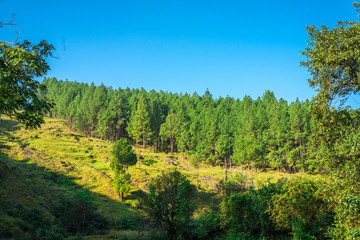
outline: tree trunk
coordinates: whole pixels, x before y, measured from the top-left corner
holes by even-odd
[[[173,137],[170,137],[170,141],[171,153],[171,157],[173,157]]]
[[[224,160],[225,168],[225,182],[227,182],[227,161],[226,156]]]
[[[146,136],[147,135],[143,134],[143,154],[145,150],[145,140]]]
[[[253,185],[253,162],[251,159],[251,181]]]
[[[137,153],[138,139],[136,137],[135,144],[135,153]]]
[[[196,179],[196,186],[197,190],[199,190],[198,183],[198,167],[195,169],[197,170]]]
[[[121,201],[123,201],[124,195],[123,191],[122,193],[121,191],[119,194]]]

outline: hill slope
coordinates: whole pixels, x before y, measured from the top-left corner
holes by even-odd
[[[41,129],[33,130],[25,130],[15,122],[3,119],[0,123],[1,130],[0,135],[0,180],[2,200],[0,222],[3,227],[0,231],[7,234],[3,237],[24,237],[26,232],[30,232],[33,236],[40,234],[37,226],[25,226],[34,223],[34,215],[41,216],[48,226],[45,230],[56,234],[64,230],[52,229],[59,225],[71,233],[84,230],[84,234],[96,233],[82,229],[72,229],[61,224],[56,224],[62,216],[57,216],[54,207],[63,204],[63,199],[83,199],[93,210],[90,215],[95,219],[93,224],[98,224],[98,232],[106,226],[117,229],[126,228],[134,229],[144,217],[133,206],[138,205],[138,199],[143,195],[149,180],[168,168],[176,168],[184,174],[195,184],[196,172],[188,160],[181,155],[175,154],[173,158],[164,153],[153,152],[148,148],[143,153],[141,149],[135,149],[141,161],[135,166],[128,168],[133,180],[130,194],[121,202],[118,196],[114,193],[111,180],[113,174],[109,167],[113,143],[94,138],[89,138],[73,132],[63,125],[61,120],[53,119],[47,119]],[[214,189],[217,182],[225,177],[224,169],[220,167],[200,166],[199,173],[200,191],[197,195],[197,209],[217,207],[218,200]],[[254,184],[260,185],[269,179],[276,180],[289,174],[270,172],[263,172],[254,175]],[[232,168],[229,172],[230,177],[240,169]],[[28,213],[24,215],[14,213],[15,211]],[[81,205],[74,200],[73,206]],[[244,172],[250,179],[250,172]],[[105,224],[102,228],[101,224]]]

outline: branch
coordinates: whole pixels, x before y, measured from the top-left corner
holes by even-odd
[[[19,37],[20,37],[21,29],[19,29],[19,32],[17,32],[14,30],[13,30],[17,35],[16,39],[12,42],[9,42],[0,40],[0,43],[4,43],[12,45],[15,45]]]
[[[16,14],[12,14],[12,16],[11,20],[7,23],[0,22],[0,27],[11,25],[17,25],[12,22],[16,19],[15,18]]]

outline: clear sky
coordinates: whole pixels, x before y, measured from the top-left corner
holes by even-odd
[[[277,98],[281,97],[289,101],[294,101],[297,97],[301,100],[312,97],[315,93],[308,85],[307,80],[310,76],[305,68],[300,67],[300,61],[305,59],[299,54],[307,45],[306,25],[323,25],[334,26],[338,20],[357,20],[357,14],[352,5],[353,0],[329,1],[304,0],[300,1],[289,0],[269,1],[243,1],[209,0],[205,1],[169,0],[165,1],[115,0],[90,1],[80,0],[2,0],[0,4],[0,20],[5,22],[16,12],[16,26],[0,28],[0,40],[12,41],[17,36],[12,30],[21,30],[20,41],[26,39],[34,43],[44,39],[55,46],[58,59],[49,59],[51,70],[46,76],[98,84],[103,83],[107,86],[151,89],[180,93],[197,93],[202,95],[207,88],[215,98],[228,96],[242,99],[246,94],[254,98],[262,95],[266,89],[273,90]]]

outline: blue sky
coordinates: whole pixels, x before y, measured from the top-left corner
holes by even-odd
[[[307,80],[310,76],[305,68],[299,66],[301,60],[306,60],[299,54],[307,45],[306,25],[323,25],[334,26],[338,20],[356,20],[357,16],[351,0],[333,1],[284,1],[191,1],[181,0],[153,1],[128,0],[112,1],[106,0],[100,1],[4,0],[0,2],[0,21],[7,21],[15,13],[17,26],[0,28],[0,39],[11,41],[17,35],[11,31],[21,29],[20,41],[26,39],[34,43],[44,39],[55,46],[58,59],[49,59],[51,69],[46,76],[98,84],[103,83],[107,86],[126,88],[141,88],[191,94],[196,91],[201,96],[207,88],[215,98],[229,96],[242,99],[246,94],[254,98],[262,95],[266,89],[273,91],[278,98],[294,101],[297,97],[301,100],[312,97],[315,93],[308,85]]]

